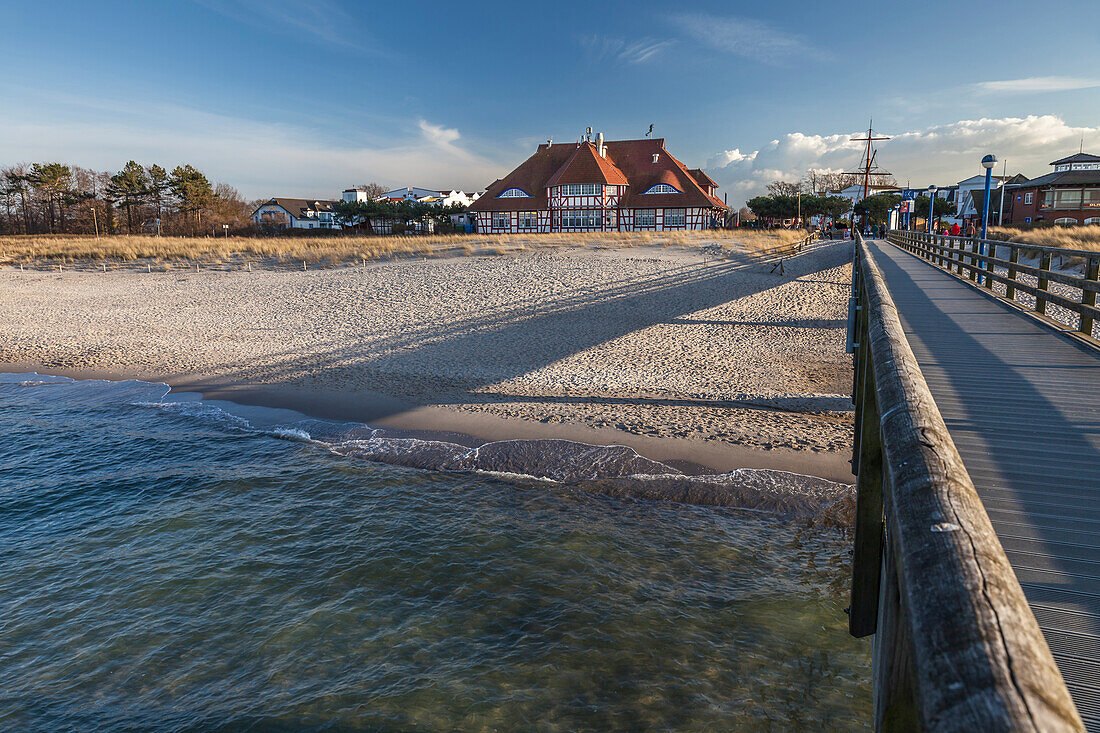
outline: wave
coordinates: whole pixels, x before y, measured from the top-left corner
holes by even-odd
[[[248,408],[221,401],[217,404],[170,395],[168,385],[136,381],[77,380],[36,375],[0,375],[0,388],[19,388],[39,392],[42,399],[59,400],[82,406],[122,403],[213,423],[228,429],[268,435],[274,438],[314,444],[340,456],[424,470],[474,472],[548,480],[577,489],[617,497],[737,508],[802,520],[816,526],[851,527],[855,513],[855,492],[852,486],[802,474],[768,469],[740,469],[717,475],[689,475],[669,465],[649,459],[626,446],[590,444],[562,439],[511,440],[488,442],[474,448],[456,443],[412,437],[407,433],[360,424],[306,418],[289,423],[264,424],[261,408]]]

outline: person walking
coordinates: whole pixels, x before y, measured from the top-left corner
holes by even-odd
[[[961,228],[957,222],[954,222],[951,227],[951,236],[959,236],[961,233]]]

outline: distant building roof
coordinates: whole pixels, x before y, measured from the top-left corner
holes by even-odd
[[[263,207],[274,204],[279,206],[286,210],[294,217],[304,217],[307,211],[322,212],[334,212],[334,205],[338,202],[326,200],[310,200],[298,198],[274,197],[260,205],[253,213]]]
[[[1050,165],[1057,165],[1080,162],[1100,162],[1100,156],[1097,156],[1081,152],[1052,162]]]
[[[1079,170],[1077,171],[1064,171],[1051,173],[1028,181],[1022,185],[1038,187],[1057,185],[1083,185],[1100,184],[1100,170]]]

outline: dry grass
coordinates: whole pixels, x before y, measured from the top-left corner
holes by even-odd
[[[804,232],[787,230],[762,231],[741,230],[633,232],[478,235],[284,237],[232,237],[228,238],[131,236],[16,235],[0,237],[0,264],[62,263],[80,265],[156,263],[160,266],[204,264],[239,266],[249,263],[271,266],[313,264],[329,266],[372,260],[407,256],[498,255],[545,247],[572,247],[616,248],[641,246],[716,247],[730,250],[739,249],[761,254],[783,251],[792,243],[804,237]]]
[[[1100,226],[1078,226],[1074,227],[1049,227],[1026,229],[1006,227],[993,227],[990,231],[994,237],[1011,241],[1042,246],[1081,250],[1100,251]]]

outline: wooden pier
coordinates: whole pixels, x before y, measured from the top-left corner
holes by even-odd
[[[874,634],[875,725],[879,730],[1100,730],[1100,352],[1086,337],[1070,335],[1093,323],[1059,329],[1021,311],[969,277],[978,268],[996,274],[996,264],[968,254],[960,277],[957,257],[938,250],[927,252],[929,263],[890,243],[857,241],[851,341],[856,360],[856,443],[854,467],[859,478],[859,503],[854,553],[851,631],[858,636]],[[1083,296],[1082,321],[1091,316],[1091,298]]]

